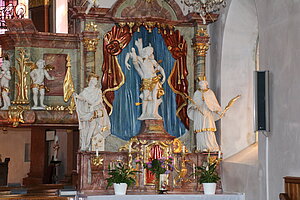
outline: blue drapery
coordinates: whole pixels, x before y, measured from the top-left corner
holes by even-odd
[[[150,34],[144,27],[141,27],[140,32],[135,32],[130,42],[117,57],[121,67],[125,76],[125,83],[119,90],[115,91],[115,98],[113,104],[113,112],[110,117],[112,129],[111,127],[112,134],[124,140],[128,140],[139,133],[141,126],[141,121],[137,119],[141,114],[142,110],[142,106],[136,106],[135,103],[143,101],[139,98],[140,92],[141,80],[130,59],[131,70],[128,70],[125,65],[125,57],[127,53],[131,51],[132,48],[135,48],[137,53],[139,53],[134,43],[138,38],[142,38],[144,47],[148,46],[150,42],[154,50],[154,56],[156,61],[163,60],[160,64],[165,69],[166,80],[163,86],[165,94],[162,98],[163,101],[159,108],[159,113],[162,117],[164,121],[164,126],[168,133],[174,136],[179,137],[183,135],[186,131],[185,127],[176,115],[176,95],[169,86],[166,79],[169,77],[175,61],[164,42],[164,40],[158,32],[157,28],[153,29]]]

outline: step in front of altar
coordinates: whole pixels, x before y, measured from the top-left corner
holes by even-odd
[[[206,195],[198,193],[192,193],[188,194],[186,193],[166,194],[162,195],[156,194],[144,194],[146,195],[140,193],[140,194],[119,195],[105,195],[87,196],[83,199],[92,200],[245,200],[245,195],[240,193],[232,194],[226,194]]]

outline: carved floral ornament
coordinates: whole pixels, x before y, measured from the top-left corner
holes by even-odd
[[[197,55],[200,56],[205,56],[209,48],[209,43],[198,43],[194,44],[193,48]]]
[[[86,51],[96,51],[99,39],[100,38],[85,38],[83,39],[83,43],[84,47],[88,50]]]
[[[85,25],[85,31],[89,31],[94,32],[98,31],[97,26],[98,25],[94,22],[87,22]]]

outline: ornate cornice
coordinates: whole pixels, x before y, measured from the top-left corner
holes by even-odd
[[[35,32],[6,32],[6,34],[2,35],[0,35],[0,43],[3,49],[5,50],[14,49],[14,47],[35,47],[39,48],[39,47],[43,48],[74,49],[79,49],[80,40],[78,35],[76,34],[65,34],[55,33]]]

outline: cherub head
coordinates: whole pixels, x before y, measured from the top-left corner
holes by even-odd
[[[39,59],[36,63],[37,67],[40,69],[44,68],[45,64],[45,60],[41,59]]]

